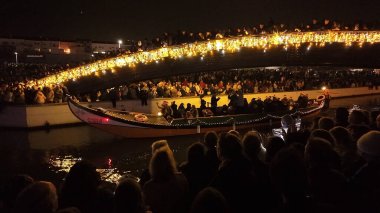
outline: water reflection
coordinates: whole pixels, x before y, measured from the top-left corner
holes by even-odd
[[[6,131],[0,130],[0,136],[2,140],[0,143],[0,178],[16,173],[25,173],[29,174],[36,179],[53,179],[58,183],[62,180],[73,164],[81,159],[88,160],[96,166],[101,175],[103,180],[115,183],[120,176],[125,175],[129,175],[132,177],[138,177],[143,169],[147,168],[151,155],[151,151],[150,146],[156,139],[127,139],[112,135],[86,125],[81,126],[55,129],[48,131],[41,130],[33,131],[24,131],[18,130]],[[186,158],[186,148],[191,144],[200,140],[203,136],[184,137],[172,137],[166,138],[175,155],[178,162],[183,162]]]
[[[82,158],[81,157],[77,158],[72,156],[73,155],[70,155],[66,156],[51,156],[50,160],[49,161],[50,167],[48,167],[52,170],[56,171],[57,173],[59,172],[63,172],[68,173],[71,167],[77,162],[82,160]]]
[[[71,155],[61,156],[56,156],[52,155],[49,161],[49,169],[57,173],[64,172],[62,173],[67,174],[72,166],[79,161],[83,160],[82,159],[81,157],[75,157]],[[109,158],[108,163],[109,168],[97,169],[96,170],[100,175],[102,180],[108,182],[113,183],[117,183],[120,178],[125,175],[127,175],[130,177],[135,177],[136,181],[138,182],[141,180],[137,177],[129,174],[131,172],[129,171],[120,171],[120,170],[116,168],[112,168],[112,160],[110,159]]]
[[[74,127],[54,129],[47,131],[42,130],[34,131],[8,131],[0,130],[0,178],[1,178],[17,173],[24,173],[29,174],[36,179],[45,180],[49,180],[58,183],[62,180],[69,169],[74,163],[81,159],[87,160],[91,162],[95,165],[102,176],[103,180],[115,183],[121,175],[129,175],[138,177],[147,166],[151,157],[151,151],[150,146],[157,139],[127,139],[112,135],[89,126],[84,125]],[[168,140],[169,146],[173,149],[177,162],[183,162],[186,158],[186,148],[193,143],[201,140],[203,135],[186,136],[163,138]],[[363,108],[370,106],[379,106],[380,102],[380,95],[372,96],[332,100],[330,105],[333,109],[339,106],[351,107],[356,104]],[[333,115],[333,110],[329,110],[328,114]]]

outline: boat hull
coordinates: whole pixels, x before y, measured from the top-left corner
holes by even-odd
[[[223,132],[223,131],[248,129],[269,130],[272,128],[276,128],[280,126],[280,120],[278,117],[275,119],[267,116],[259,121],[255,122],[246,122],[248,123],[238,125],[233,122],[223,123],[224,124],[202,125],[181,125],[173,126],[168,123],[166,124],[152,124],[128,120],[126,121],[114,116],[105,114],[103,109],[99,110],[86,107],[74,102],[75,101],[69,100],[69,106],[72,112],[76,117],[92,126],[107,132],[127,138],[153,138],[186,135],[204,134],[209,131]],[[303,116],[302,118],[306,119],[320,112],[321,106]]]

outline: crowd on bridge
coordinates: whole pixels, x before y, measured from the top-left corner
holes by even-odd
[[[312,126],[297,131],[292,120],[288,122],[292,126],[284,135],[284,139],[254,131],[242,134],[234,130],[220,133],[210,132],[205,134],[202,142],[196,142],[188,147],[187,160],[180,163],[176,161],[169,143],[158,138],[151,146],[151,159],[146,169],[139,178],[122,177],[116,186],[102,182],[94,166],[83,160],[73,166],[61,184],[56,185],[47,180],[40,180],[24,174],[11,177],[6,181],[0,183],[0,212],[117,212],[152,213],[255,212],[380,212],[380,119],[379,112],[338,108],[334,118],[318,116],[314,118]],[[218,95],[228,95],[265,92],[297,91],[312,89],[320,89],[322,85],[331,88],[354,87],[366,86],[370,89],[377,89],[379,82],[379,75],[370,70],[361,71],[341,70],[315,70],[293,67],[294,68],[237,70],[210,72],[135,83],[101,91],[96,90],[93,94],[81,94],[77,97],[83,101],[100,101],[114,99],[142,99],[149,98]],[[276,32],[322,30],[371,30],[380,26],[360,23],[352,25],[346,25],[330,20],[313,20],[312,23],[299,26],[293,28],[271,22],[250,28],[202,33],[190,33],[180,30],[176,36],[164,35],[153,40],[136,42],[131,51],[145,50],[162,46],[179,44],[217,38]],[[9,79],[3,78],[0,89],[0,103],[60,103],[69,92],[63,84],[42,88],[25,86],[25,76],[33,75],[41,77],[64,67],[38,67],[43,65],[16,64],[7,75]]]
[[[304,32],[315,31],[325,31],[329,30],[336,31],[355,31],[378,30],[380,29],[380,21],[372,22],[364,22],[360,20],[352,23],[344,23],[337,20],[331,20],[326,18],[322,19],[313,18],[310,22],[295,24],[290,24],[278,23],[271,19],[266,23],[262,23],[252,26],[223,29],[218,29],[202,32],[193,32],[185,30],[179,30],[176,32],[165,32],[161,35],[151,39],[146,38],[139,40],[132,40],[126,49],[121,49],[109,52],[106,54],[95,54],[93,59],[99,60],[111,57],[115,57],[127,53],[132,53],[142,51],[147,51],[163,47],[193,43],[210,40],[244,36],[253,35],[262,35],[276,33]]]
[[[17,63],[9,62],[11,63],[5,62],[7,63],[0,64],[0,83],[4,82],[5,83],[12,83],[16,84],[20,82],[21,83],[26,83],[31,80],[38,79],[57,73],[74,65],[74,64],[69,65],[69,64],[64,65],[60,64],[35,63]]]
[[[176,160],[169,142],[158,138],[151,146],[151,156],[149,164],[138,178],[127,176],[121,178],[116,185],[103,182],[93,165],[85,160],[77,162],[70,170],[62,182],[55,185],[49,180],[39,180],[27,175],[14,175],[0,184],[0,212],[42,212],[46,213],[61,212],[89,212],[172,213],[190,213],[290,212],[380,212],[380,180],[380,120],[379,111],[370,112],[365,110],[356,109],[350,112],[347,108],[336,108],[335,118],[320,116],[314,118],[312,125],[297,130],[292,119],[287,121],[290,126],[283,138],[252,131],[242,134],[234,130],[219,133],[213,132],[206,133],[201,142],[195,142],[187,148],[187,160],[181,163]]]
[[[110,95],[117,94],[113,98],[118,100],[127,99],[170,97],[175,97],[228,94],[231,88],[236,91],[241,90],[245,93],[255,93],[318,89],[322,86],[330,88],[357,87],[361,86],[378,87],[378,75],[373,75],[366,72],[350,72],[346,70],[339,72],[332,72],[310,71],[306,69],[293,71],[293,67],[288,69],[258,71],[261,69],[254,69],[248,72],[236,70],[211,72],[149,81],[133,83],[115,88],[116,92],[109,90],[102,91],[98,90],[90,94],[79,94],[78,99],[85,101],[91,101],[110,100]],[[214,39],[248,35],[257,35],[269,33],[284,32],[316,31],[321,30],[370,30],[379,29],[379,23],[365,23],[361,21],[347,24],[335,20],[323,19],[314,19],[307,23],[292,26],[274,22],[271,18],[268,23],[255,26],[195,33],[179,30],[177,34],[164,33],[163,36],[157,37],[151,41],[145,39],[134,43],[128,52],[143,51],[161,47]],[[60,90],[55,88],[62,88],[64,94],[66,93],[64,85],[51,85],[44,88],[25,88],[28,81],[41,78],[75,66],[75,64],[66,65],[50,64],[6,63],[0,65],[0,102],[19,103],[45,103],[60,102]],[[35,96],[39,89],[41,98],[38,102]],[[51,96],[58,96],[58,101]],[[41,94],[47,99],[44,102]],[[26,97],[30,95],[34,97]]]
[[[309,22],[303,23],[296,25],[291,25],[282,23],[278,23],[271,19],[266,23],[261,23],[256,25],[237,28],[219,29],[203,32],[191,32],[184,30],[180,30],[176,33],[170,33],[166,32],[150,40],[147,38],[132,42],[131,48],[126,51],[131,52],[144,51],[167,46],[178,45],[200,41],[233,37],[252,35],[260,35],[274,33],[296,32],[319,31],[325,30],[342,31],[376,30],[380,29],[380,22],[368,22],[358,21],[351,23],[344,23],[337,20],[321,19],[314,18]]]

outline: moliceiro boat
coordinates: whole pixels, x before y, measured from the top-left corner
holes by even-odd
[[[189,119],[183,118],[173,119],[169,121],[162,116],[149,114],[146,114],[109,109],[88,107],[81,104],[69,97],[68,105],[71,111],[77,118],[90,125],[113,134],[129,138],[149,138],[197,134],[209,131],[228,131],[232,129],[251,129],[255,127],[268,126],[279,123],[282,117],[286,115],[303,118],[310,117],[319,113],[323,106],[325,101],[316,102],[312,105],[301,109],[296,110],[275,112],[270,114],[268,113],[244,114],[216,116],[202,117]]]

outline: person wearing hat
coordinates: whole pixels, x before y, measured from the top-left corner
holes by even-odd
[[[357,148],[360,155],[367,163],[362,166],[356,173],[352,178],[350,182],[352,190],[352,194],[354,197],[354,206],[361,212],[380,212],[380,204],[379,200],[380,196],[380,131],[370,131],[359,138],[357,142]]]

